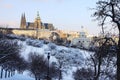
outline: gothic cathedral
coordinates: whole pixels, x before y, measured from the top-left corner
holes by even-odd
[[[49,23],[42,23],[41,18],[40,20],[39,12],[37,12],[37,17],[36,17],[34,22],[26,22],[25,12],[23,15],[22,13],[21,19],[20,28],[23,29],[45,29],[54,30],[54,28],[53,24]]]

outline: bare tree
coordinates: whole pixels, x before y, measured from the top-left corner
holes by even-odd
[[[29,62],[30,60],[29,64],[30,62],[30,67],[29,68],[32,74],[34,75],[35,79],[36,80],[38,80],[45,77],[44,75],[45,75],[47,71],[46,72],[47,69],[46,62],[43,56],[37,55],[39,54],[33,53],[31,52],[29,56]]]
[[[22,46],[18,45],[17,41],[15,41],[7,39],[1,39],[0,42],[0,65],[2,68],[1,73],[1,77],[2,79],[3,69],[6,71],[6,76],[4,77],[7,77],[7,71],[8,73],[8,77],[10,77],[10,72],[11,74],[14,73],[15,70],[19,70],[17,71],[22,72],[24,70],[26,70],[24,69],[28,66],[26,66],[27,64],[24,59],[20,56],[19,52],[20,52],[21,47]]]
[[[97,5],[96,10],[94,14],[94,17],[98,18],[96,19],[99,20],[101,25],[104,26],[106,22],[106,21],[110,20],[110,22],[112,22],[117,26],[119,33],[118,49],[117,52],[117,79],[120,79],[120,0],[100,0],[96,3]]]
[[[35,78],[35,80],[45,79],[47,75],[48,69],[48,64],[47,66],[48,62],[47,61],[49,60],[45,59],[43,55],[39,55],[39,54],[35,52],[33,53],[31,52],[29,56],[29,59],[30,63],[29,61],[30,66],[29,69],[34,76]],[[50,72],[49,70],[50,74],[50,77],[53,78],[57,77],[58,75],[58,71],[60,70],[53,65],[50,65],[49,68]]]
[[[98,44],[99,42],[99,46],[96,50],[95,48],[95,53],[91,55],[91,59],[93,64],[94,70],[94,80],[99,80],[100,77],[102,77],[102,75],[107,77],[105,78],[109,78],[109,80],[115,80],[116,77],[114,76],[117,75],[111,72],[110,74],[111,67],[110,69],[109,66],[112,67],[116,68],[114,67],[116,67],[116,63],[113,61],[117,61],[113,58],[116,58],[116,50],[117,52],[116,48],[116,44],[112,38],[101,38],[103,39],[99,39],[95,40],[97,41]],[[117,69],[113,70],[116,71],[116,70]]]

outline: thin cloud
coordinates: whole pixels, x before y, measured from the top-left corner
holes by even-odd
[[[13,8],[13,5],[9,4],[2,5],[3,8],[9,9]]]

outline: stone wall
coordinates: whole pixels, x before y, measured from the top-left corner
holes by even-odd
[[[34,37],[38,39],[41,38],[49,39],[49,37],[51,34],[52,33],[48,30],[44,30],[46,29],[42,30],[12,30],[13,33],[17,35],[22,35]]]
[[[0,31],[1,31],[7,34],[8,33],[9,34],[9,33],[12,33],[18,35],[30,36],[30,37],[33,37],[38,39],[43,38],[43,39],[50,39],[51,36],[51,37],[53,32],[59,35],[59,38],[66,39],[70,40],[67,38],[72,37],[71,41],[73,39],[76,38],[76,35],[73,34],[71,34],[71,36],[68,36],[68,33],[65,33],[66,32],[60,31],[60,30],[49,30],[49,29],[19,29],[19,28],[0,28]],[[9,32],[9,33],[8,32]]]

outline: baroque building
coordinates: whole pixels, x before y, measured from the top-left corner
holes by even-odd
[[[22,14],[21,19],[20,28],[23,29],[45,29],[54,30],[54,28],[53,24],[49,23],[43,23],[41,20],[40,15],[39,17],[39,12],[37,12],[37,17],[36,17],[34,22],[27,22],[26,19],[25,14],[26,13]]]

